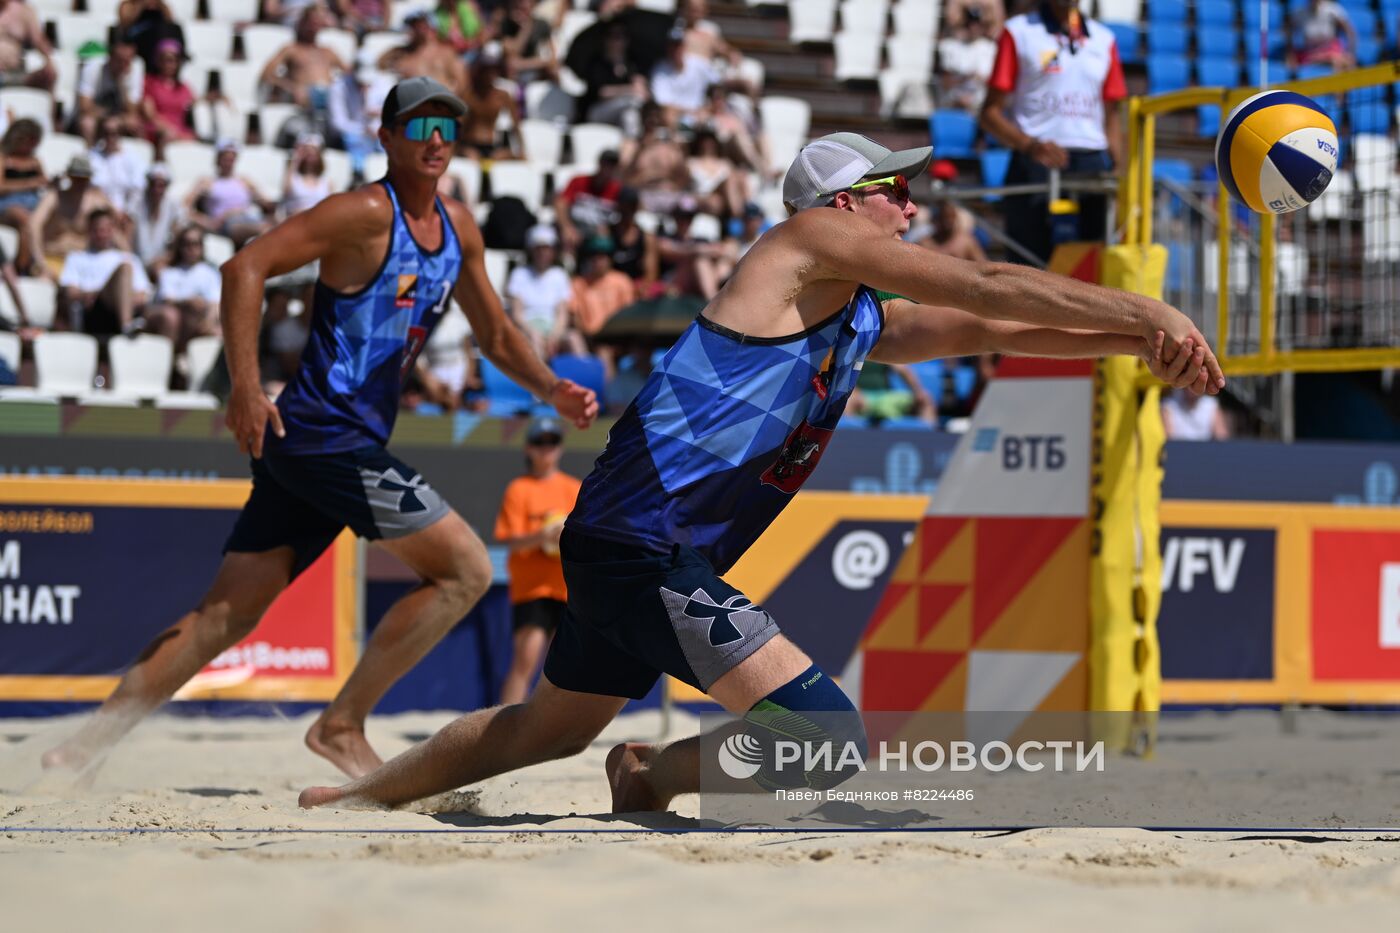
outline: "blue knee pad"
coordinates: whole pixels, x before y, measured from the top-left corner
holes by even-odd
[[[763,765],[754,777],[756,783],[768,790],[809,788],[823,790],[836,786],[857,773],[868,752],[868,743],[861,715],[835,681],[815,665],[754,705],[744,717],[745,731],[763,745]]]

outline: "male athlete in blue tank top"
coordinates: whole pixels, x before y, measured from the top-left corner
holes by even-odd
[[[781,634],[770,615],[719,577],[778,515],[817,465],[866,359],[900,362],[992,352],[1067,357],[1136,354],[1170,384],[1215,393],[1225,384],[1217,362],[1187,317],[1158,301],[1017,266],[965,262],[901,242],[915,211],[907,181],[927,167],[929,149],[893,152],[862,136],[842,132],[803,146],[783,185],[791,219],[764,234],[741,261],[728,283],[669,351],[613,430],[561,538],[569,606],[550,649],[540,686],[526,704],[470,713],[368,776],[339,788],[307,788],[300,801],[310,807],[352,798],[400,804],[587,747],[630,697],[644,696],[664,671],[706,691],[757,735],[865,743],[859,715],[833,680]],[[700,785],[699,741],[690,738],[665,747],[627,743],[613,748],[606,765],[616,812],[658,809]],[[763,786],[831,787],[851,772],[815,762],[795,779],[761,768],[752,779]]]
[[[355,778],[382,763],[364,739],[363,720],[384,692],[470,610],[491,581],[490,563],[480,539],[416,471],[387,452],[404,380],[453,297],[469,317],[481,351],[504,371],[581,428],[591,423],[598,409],[592,392],[554,376],[506,317],[484,270],[482,237],[465,205],[436,197],[438,179],[447,168],[465,106],[452,92],[432,79],[414,78],[399,83],[385,99],[380,136],[390,166],[383,180],[327,199],[249,244],[223,267],[222,317],[232,388],[226,420],[241,449],[252,454],[253,491],[227,542],[221,569],[201,605],[148,646],[98,713],[71,740],[45,754],[44,766],[82,769],[213,659],[251,631],[275,597],[347,527],[389,550],[420,575],[423,583],[388,610],[344,687],[307,734],[307,745]],[[320,260],[309,339],[296,374],[274,404],[262,394],[257,349],[265,280]]]

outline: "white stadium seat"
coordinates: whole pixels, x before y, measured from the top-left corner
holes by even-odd
[[[215,147],[208,143],[196,141],[172,141],[165,146],[165,157],[173,179],[186,179],[194,181],[214,175],[215,170]]]
[[[1102,21],[1120,23],[1138,23],[1142,21],[1142,0],[1097,0],[1097,18]]]
[[[169,338],[152,334],[140,334],[135,336],[114,336],[108,341],[107,350],[111,366],[112,382],[111,392],[115,395],[131,398],[153,398],[167,391],[173,364],[173,344]]]
[[[115,22],[114,16],[109,19],[85,14],[69,13],[53,19],[57,48],[74,56],[86,42],[96,42],[106,47],[110,28]]]
[[[889,70],[907,77],[927,79],[933,73],[934,44],[925,37],[914,35],[894,35],[886,42],[886,51],[889,62]]]
[[[322,153],[325,176],[329,182],[332,193],[345,191],[350,188],[353,175],[353,168],[349,154],[341,150],[323,148]]]
[[[533,212],[539,212],[543,201],[543,183],[544,177],[536,167],[525,162],[497,161],[492,164],[490,175],[493,200],[503,196],[513,196],[518,198]]]
[[[536,119],[523,119],[520,124],[520,130],[526,154],[530,163],[543,170],[549,170],[559,165],[562,159],[563,145],[563,134],[559,126],[551,121]]]
[[[0,331],[0,359],[11,372],[18,375],[21,363],[22,343],[18,334],[10,332]]]
[[[380,152],[374,152],[366,155],[363,172],[366,181],[376,181],[386,176],[388,165],[387,154]],[[449,171],[453,170],[450,165]]]
[[[334,52],[348,68],[353,69],[356,64],[356,56],[358,44],[355,34],[348,30],[336,28],[323,28],[317,33],[316,44],[321,47],[327,48]]]
[[[570,134],[573,150],[573,164],[592,170],[596,168],[600,154],[608,149],[619,150],[623,141],[623,133],[618,127],[597,123],[582,123],[571,127]]]
[[[1308,206],[1309,221],[1340,220],[1349,215],[1348,205],[1355,188],[1355,183],[1352,173],[1346,170],[1337,170],[1331,182],[1321,195]]]
[[[270,145],[246,146],[240,153],[234,172],[251,180],[260,190],[266,194],[279,190],[290,153]]]
[[[484,252],[484,263],[488,278],[496,292],[503,297],[509,269],[509,256],[505,251],[487,248]]]
[[[241,33],[246,61],[260,71],[265,65],[279,50],[293,41],[295,32],[289,27],[271,23],[256,23],[246,26]]]
[[[873,34],[883,39],[886,31],[889,8],[888,0],[842,0],[839,8],[842,33],[854,34],[858,33]]]
[[[190,25],[196,20],[200,0],[165,0],[166,6],[170,10],[172,19],[183,26],[187,36]]]
[[[788,8],[790,23],[789,40],[794,43],[809,42],[831,42],[835,26],[836,0],[798,0],[798,2],[790,4]]]
[[[217,268],[233,256],[236,250],[232,240],[219,234],[207,233],[204,238],[204,256],[206,260]]]
[[[940,0],[900,0],[892,8],[893,23],[892,36],[917,36],[927,40],[936,39],[942,10]]]
[[[800,147],[806,143],[810,129],[811,107],[807,101],[797,98],[778,96],[765,96],[758,101],[763,130],[769,141],[771,163],[770,168],[783,171],[790,165]]]
[[[52,326],[56,315],[57,285],[49,279],[36,277],[20,277],[18,281],[18,290],[28,313],[31,323],[36,326],[48,328]]]
[[[556,37],[557,47],[561,55],[566,54],[569,47],[574,37],[596,21],[596,15],[591,12],[580,10],[569,10],[565,15],[560,29]]]
[[[261,98],[259,86],[259,81],[262,65],[249,62],[228,62],[219,66],[216,70],[220,77],[220,87],[223,94],[241,110],[246,113],[255,110]]]
[[[1397,147],[1395,140],[1385,135],[1365,133],[1353,136],[1355,177],[1358,190],[1364,192],[1390,190],[1396,183],[1395,166]]]
[[[461,179],[466,189],[471,204],[475,205],[480,203],[482,183],[482,170],[479,163],[466,157],[452,157],[449,167],[449,173]],[[387,161],[384,168],[387,172]]]
[[[538,80],[528,83],[524,89],[525,115],[531,118],[569,123],[573,121],[575,114],[575,100],[567,94],[554,82],[546,80]]]
[[[19,233],[15,228],[8,226],[0,226],[0,250],[3,250],[4,255],[8,257],[12,260],[17,255],[19,244]],[[3,290],[8,294],[8,289]]]
[[[238,107],[226,99],[201,99],[194,102],[192,109],[193,124],[196,135],[201,140],[212,142],[225,138],[241,139],[246,127],[246,118]]]
[[[188,365],[188,376],[190,385],[197,389],[202,386],[209,374],[214,368],[222,351],[222,339],[217,336],[199,336],[191,339],[187,345],[186,350]]]
[[[359,51],[359,55],[372,65],[376,65],[379,60],[386,52],[405,44],[405,35],[397,32],[381,31],[367,33],[361,40]]]
[[[226,23],[250,23],[258,19],[260,0],[206,0],[206,10],[210,19]]]
[[[91,391],[97,370],[98,343],[95,337],[84,333],[50,332],[37,336],[33,345],[37,374],[37,388],[42,393],[61,396],[81,396]]]
[[[227,24],[215,22],[197,21],[187,22],[182,27],[185,35],[187,55],[201,67],[206,68],[216,67],[232,59],[233,50],[233,35]]]
[[[0,90],[0,110],[8,112],[11,120],[26,118],[33,119],[40,124],[45,134],[52,132],[53,122],[54,99],[46,90],[24,87],[7,87]]]
[[[875,80],[880,71],[880,57],[881,35],[876,33],[843,33],[834,36],[835,62],[834,75],[837,81],[860,80]]]
[[[88,148],[86,143],[80,136],[58,133],[44,135],[35,153],[48,176],[62,175],[68,164],[74,156],[86,153]]]

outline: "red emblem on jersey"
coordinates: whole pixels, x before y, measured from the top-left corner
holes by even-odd
[[[815,427],[804,420],[788,436],[775,461],[761,476],[763,482],[776,487],[789,495],[798,491],[817,465],[833,434],[832,430]]]
[[[405,343],[401,365],[401,381],[405,379],[412,368],[416,359],[426,342],[427,334],[427,329],[420,326],[409,326],[407,338]]]

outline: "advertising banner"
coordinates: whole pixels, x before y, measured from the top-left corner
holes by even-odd
[[[219,566],[223,544],[248,493],[249,483],[234,481],[195,483],[152,481],[0,478],[0,700],[101,700],[149,641],[197,606]],[[354,663],[359,590],[356,580],[357,544],[348,531],[277,599],[254,633],[219,656],[176,697],[182,699],[326,700],[333,697]]]

